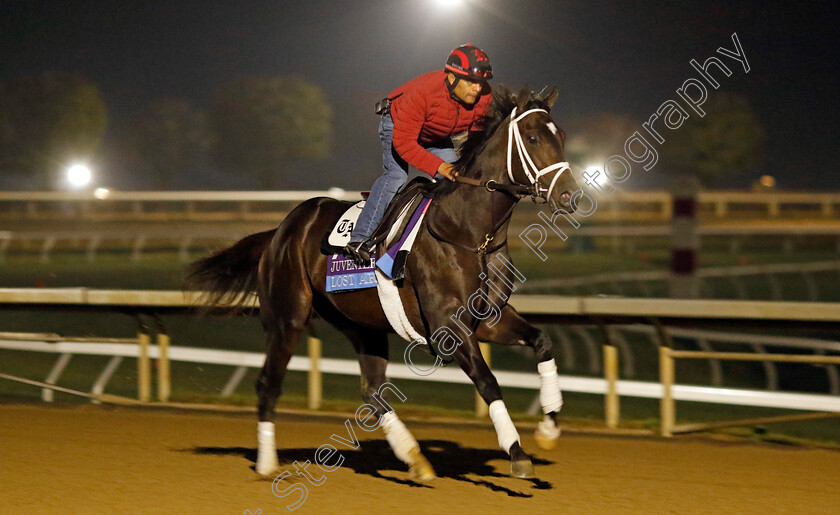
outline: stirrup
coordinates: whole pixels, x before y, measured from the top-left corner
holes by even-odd
[[[361,242],[350,242],[343,248],[345,256],[352,259],[357,266],[362,267],[369,267],[371,263],[371,247],[370,240],[366,239]]]

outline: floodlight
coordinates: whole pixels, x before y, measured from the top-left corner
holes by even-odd
[[[90,183],[92,179],[92,171],[86,164],[74,164],[67,169],[67,179],[71,186],[78,188],[84,187]]]

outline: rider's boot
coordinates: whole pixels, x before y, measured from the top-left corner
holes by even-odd
[[[371,262],[371,252],[373,246],[369,238],[359,242],[351,242],[346,245],[343,250],[344,255],[352,259],[357,266],[364,267],[370,266]]]

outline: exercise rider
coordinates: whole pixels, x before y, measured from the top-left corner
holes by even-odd
[[[397,192],[406,183],[409,164],[437,179],[455,180],[453,165],[457,157],[452,137],[474,128],[477,121],[486,113],[491,101],[491,90],[487,82],[492,76],[492,67],[486,54],[478,47],[468,44],[453,50],[446,61],[444,69],[425,73],[394,90],[386,99],[377,104],[377,114],[381,114],[379,133],[383,149],[383,174],[374,182],[369,196],[344,250],[359,266],[369,266],[372,247],[370,237],[382,218],[386,208]]]

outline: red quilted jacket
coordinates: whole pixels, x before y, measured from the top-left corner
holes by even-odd
[[[394,99],[391,106],[391,115],[394,121],[393,146],[401,157],[411,165],[420,170],[434,176],[443,160],[424,149],[436,142],[471,129],[475,121],[487,111],[491,102],[491,93],[489,89],[481,94],[474,105],[466,106],[451,97],[445,83],[446,71],[438,70],[421,75],[391,92],[389,97]]]

